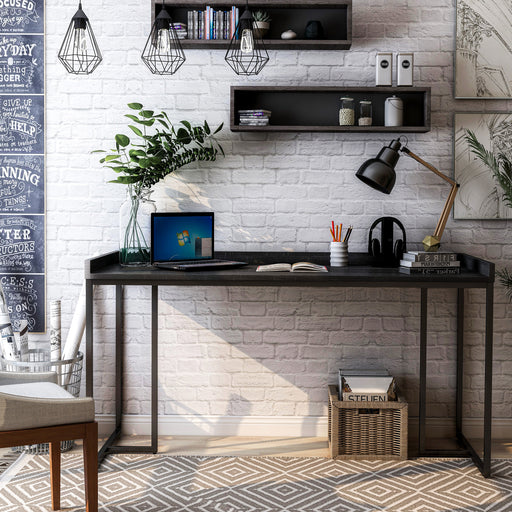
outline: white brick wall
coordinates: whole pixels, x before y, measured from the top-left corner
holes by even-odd
[[[76,5],[75,0],[47,1],[47,213],[48,299],[63,298],[63,327],[68,326],[79,291],[85,257],[118,248],[118,209],[124,197],[124,187],[106,182],[113,177],[89,151],[110,146],[116,133],[125,131],[126,102],[137,101],[154,110],[165,109],[172,119],[229,124],[229,88],[231,84],[373,85],[375,52],[409,50],[415,53],[415,85],[432,87],[432,131],[409,136],[409,147],[446,173],[452,173],[452,112],[507,109],[512,105],[505,101],[454,101],[452,91],[455,8],[453,0],[423,2],[418,0],[354,1],[354,42],[351,50],[317,52],[269,51],[270,61],[259,77],[238,78],[223,61],[224,51],[186,51],[187,60],[176,76],[164,77],[151,75],[139,58],[150,24],[150,2],[91,0],[84,4],[105,59],[91,77],[67,75],[55,56]],[[160,311],[160,415],[189,414],[207,416],[320,416],[326,414],[326,384],[335,382],[339,366],[385,365],[396,377],[412,406],[411,415],[417,415],[419,294],[416,290],[372,289],[230,288],[161,289]],[[226,127],[219,136],[228,156],[215,162],[185,168],[155,187],[158,210],[212,209],[216,212],[218,249],[243,250],[328,250],[328,224],[332,217],[354,225],[350,251],[366,251],[368,226],[380,215],[395,215],[406,225],[409,242],[419,242],[435,225],[447,193],[446,184],[408,159],[401,160],[394,193],[387,199],[356,180],[353,174],[363,160],[373,155],[392,137],[384,134],[233,134]],[[455,291],[434,291],[429,294],[431,315],[435,315],[429,336],[429,381],[433,416],[453,414]],[[149,289],[135,288],[127,291],[126,352],[126,412],[149,415]],[[450,218],[443,239],[447,247],[492,260],[499,266],[512,267],[511,221],[455,221]],[[95,380],[98,413],[113,413],[113,289],[97,289]],[[495,417],[511,418],[511,308],[498,285],[495,296]],[[481,397],[482,373],[483,292],[471,292],[467,299],[467,383],[477,401]],[[469,416],[481,413],[478,402],[467,409]]]

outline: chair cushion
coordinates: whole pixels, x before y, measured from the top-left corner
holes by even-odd
[[[15,384],[0,386],[0,431],[16,430],[94,421],[94,402],[92,398],[75,398],[58,385],[50,382]]]
[[[72,395],[59,385],[49,382],[37,382],[33,383],[13,384],[0,386],[0,392],[13,395],[36,398],[74,398]]]

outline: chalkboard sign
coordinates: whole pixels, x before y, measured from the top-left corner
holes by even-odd
[[[44,33],[44,0],[0,0],[0,33]]]
[[[41,332],[45,330],[45,312],[44,301],[45,279],[44,275],[1,275],[0,280],[8,305],[11,321],[15,330],[19,330],[19,322],[25,318],[28,322],[30,331],[35,332]]]
[[[44,96],[32,96],[2,95],[0,98],[0,153],[23,153],[44,154],[44,136],[43,132],[44,122]]]
[[[0,267],[7,273],[44,273],[44,216],[40,215],[21,216],[9,215],[2,215],[0,218]]]
[[[45,283],[45,181],[44,176],[45,72],[44,0],[0,0],[0,282],[5,293],[11,319],[15,328],[19,328],[19,321],[26,319],[32,332],[44,332],[46,312]]]
[[[42,94],[44,87],[44,40],[43,35],[32,35],[14,34],[12,35],[0,35],[0,94],[10,93]]]
[[[43,156],[33,155],[15,155],[11,156],[5,155],[0,157],[0,213],[25,213],[44,214],[44,169],[43,171],[44,160]]]

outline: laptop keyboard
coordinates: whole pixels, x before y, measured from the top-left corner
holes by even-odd
[[[183,261],[175,264],[180,265],[188,265],[186,266],[201,265],[215,263],[221,263],[224,261],[217,259],[207,259],[207,260],[187,261]]]

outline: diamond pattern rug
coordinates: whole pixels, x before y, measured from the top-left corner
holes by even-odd
[[[512,460],[493,460],[493,479],[484,479],[471,461],[464,459],[423,459],[400,462],[370,461],[336,461],[320,458],[174,456],[112,455],[104,461],[99,474],[99,499],[101,512],[370,512],[382,511],[403,512],[512,512]],[[48,456],[27,455],[25,464],[10,481],[0,486],[0,508],[1,512],[50,510]],[[63,454],[62,507],[70,511],[83,510],[84,498],[80,453]]]
[[[3,450],[3,453],[0,454],[0,475],[1,475],[20,457],[20,453],[17,453]]]

